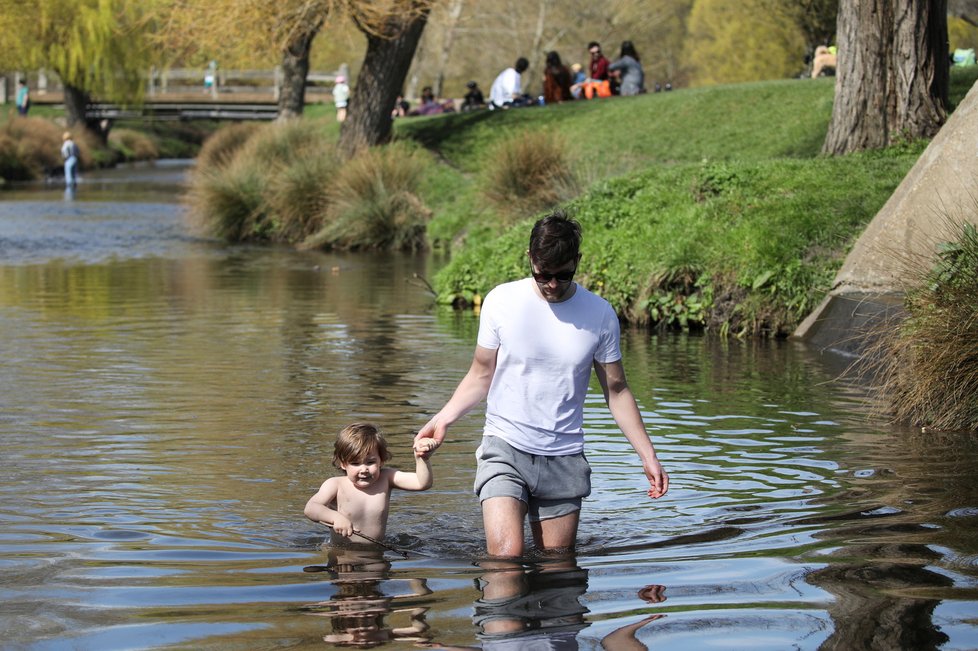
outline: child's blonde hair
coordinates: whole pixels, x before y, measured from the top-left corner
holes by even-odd
[[[335,442],[334,447],[333,465],[337,468],[342,468],[342,464],[348,464],[363,459],[375,451],[383,462],[389,461],[391,457],[385,438],[377,426],[370,423],[353,423],[341,430]]]

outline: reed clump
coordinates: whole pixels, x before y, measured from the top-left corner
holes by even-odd
[[[932,269],[919,271],[917,283],[906,291],[906,317],[891,324],[879,333],[866,355],[868,360],[867,371],[876,378],[876,389],[881,398],[876,409],[896,421],[940,431],[978,431],[978,227],[966,222],[961,228],[960,239],[939,246],[937,263]]]
[[[577,185],[570,160],[569,147],[565,139],[555,131],[545,129],[533,131],[522,131],[502,141],[490,151],[484,185],[486,195],[493,203],[499,212],[514,221],[556,206],[578,195]]]

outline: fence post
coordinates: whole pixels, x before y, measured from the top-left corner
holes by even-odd
[[[279,102],[283,80],[283,74],[281,66],[277,66],[274,68],[273,81],[273,98],[276,103]]]
[[[151,66],[148,77],[148,96],[153,97],[155,96],[155,78],[157,74],[157,70],[155,66]]]
[[[8,78],[5,74],[0,77],[0,104],[7,104],[8,100]]]
[[[41,95],[46,94],[48,89],[48,80],[47,73],[45,69],[41,68],[38,72],[37,94]]]

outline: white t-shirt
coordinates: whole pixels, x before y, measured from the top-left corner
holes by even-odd
[[[537,294],[531,278],[499,285],[487,294],[481,309],[478,346],[497,351],[496,365],[487,400],[485,434],[499,436],[514,447],[529,453],[553,456],[579,453],[583,448],[583,407],[594,362],[608,363],[620,360],[620,330],[617,316],[607,301],[579,286],[571,298],[559,303],[549,303]]]
[[[507,103],[513,102],[515,96],[518,96],[521,92],[521,75],[513,68],[507,68],[498,75],[491,86],[489,99],[494,104],[500,107]]]

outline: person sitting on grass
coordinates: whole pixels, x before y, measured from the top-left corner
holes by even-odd
[[[334,445],[333,465],[345,473],[326,480],[315,495],[310,498],[304,508],[306,518],[331,526],[334,534],[333,541],[337,543],[337,536],[348,542],[351,536],[362,533],[364,538],[383,539],[386,531],[392,489],[422,491],[432,487],[433,480],[428,453],[436,444],[432,441],[419,441],[414,447],[416,470],[412,474],[383,466],[391,457],[385,438],[375,425],[367,423],[354,423],[344,428],[339,434]]]
[[[816,48],[813,60],[813,64],[811,78],[814,79],[818,77],[827,70],[835,71],[837,66],[837,55],[835,46],[829,47],[821,45]]]

